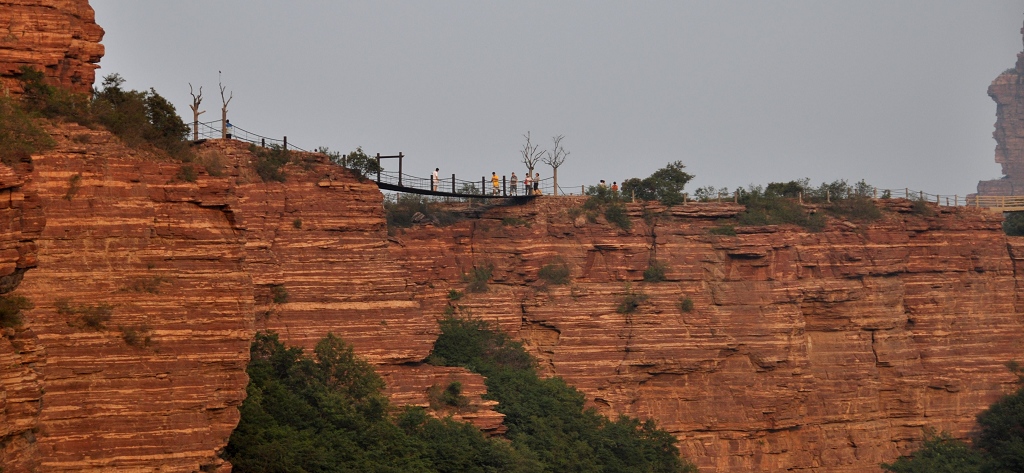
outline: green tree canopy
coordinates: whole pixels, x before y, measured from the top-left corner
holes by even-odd
[[[674,205],[683,202],[683,190],[685,186],[694,176],[683,171],[685,167],[681,161],[676,161],[656,171],[645,179],[631,178],[623,181],[621,188],[623,195],[630,196],[649,201],[657,200],[666,205]]]
[[[625,416],[611,420],[584,406],[584,395],[558,378],[539,378],[534,361],[520,344],[482,320],[450,316],[439,321],[442,332],[429,359],[431,363],[465,367],[485,376],[489,398],[499,401],[497,410],[504,414],[509,437],[517,449],[538,460],[544,472],[696,472],[696,468],[681,459],[673,435],[657,428],[653,421],[642,422]]]

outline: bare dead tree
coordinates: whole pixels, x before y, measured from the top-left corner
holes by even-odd
[[[221,71],[218,71],[218,83],[222,100],[222,138],[226,138],[227,132],[226,124],[227,122],[227,114],[228,110],[227,107],[229,103],[233,97],[233,92],[229,92],[229,97],[225,100],[224,93],[226,89],[222,84],[220,78]]]
[[[203,97],[202,96],[202,86],[200,87],[198,96],[194,93],[193,86],[189,82],[190,92],[194,102],[189,106],[193,112],[194,116],[193,129],[194,141],[198,141],[198,123],[199,115],[206,112],[198,110]]]
[[[520,151],[522,156],[522,161],[528,169],[528,175],[532,177],[535,167],[541,160],[544,154],[544,151],[539,149],[539,145],[531,144],[530,132],[528,130],[527,134],[523,135],[526,141],[523,147]]]
[[[551,151],[547,151],[543,158],[543,162],[551,166],[553,170],[553,181],[554,189],[553,194],[558,196],[557,170],[564,162],[567,157],[570,153],[562,147],[561,142],[564,138],[564,135],[559,135],[554,137],[553,138],[553,148]]]

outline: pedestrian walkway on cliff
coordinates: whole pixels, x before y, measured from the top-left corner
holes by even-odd
[[[490,176],[481,176],[479,180],[458,179],[454,173],[449,177],[440,176],[437,182],[432,182],[432,176],[420,177],[403,173],[404,153],[391,156],[374,155],[382,167],[381,172],[367,176],[375,181],[381,190],[445,197],[500,198],[528,199],[535,196],[522,180],[511,181],[507,176],[500,176],[499,193],[492,193],[493,185]],[[1024,212],[1024,196],[972,195],[965,196],[933,194],[907,188],[901,189],[883,189],[871,188],[871,198],[904,198],[910,200],[930,202],[940,206],[961,206],[983,208],[995,212]],[[309,151],[288,142],[287,135],[279,139],[254,133],[232,124],[232,139],[263,147],[273,146],[305,152]],[[224,139],[224,130],[220,119],[208,122],[195,122],[194,137],[201,139]],[[555,193],[553,178],[541,179],[538,188],[540,195],[554,195],[571,196],[575,193],[565,191],[560,185]],[[718,202],[734,200],[739,197],[730,193],[722,193],[709,199]],[[383,170],[383,166],[397,158],[397,170]],[[695,202],[688,194],[684,194],[684,204]],[[585,195],[585,189],[581,186],[579,195]]]
[[[481,176],[480,181],[474,180],[458,179],[454,173],[450,178],[439,176],[438,182],[432,182],[432,176],[422,177],[410,175],[403,172],[405,154],[401,153],[391,156],[383,156],[378,153],[375,157],[382,168],[381,172],[367,176],[376,182],[381,190],[445,197],[502,198],[528,199],[535,195],[525,189],[512,189],[513,185],[523,186],[521,182],[511,183],[506,176],[500,176],[498,192],[493,192],[493,184],[490,177]],[[278,147],[305,152],[309,151],[288,142],[287,136],[278,139],[251,132],[233,124],[231,139],[245,142],[262,147]],[[194,124],[193,137],[200,139],[225,139],[221,119],[208,122],[198,122]],[[554,194],[553,178],[541,180],[539,188],[540,194]],[[397,171],[384,170],[383,166],[387,165],[391,159],[397,159]]]

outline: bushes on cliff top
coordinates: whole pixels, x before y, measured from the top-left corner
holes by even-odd
[[[801,226],[812,231],[824,230],[827,215],[855,221],[869,222],[881,218],[882,213],[872,199],[874,188],[863,181],[850,185],[844,180],[838,180],[815,187],[809,186],[809,178],[785,182],[771,182],[767,186],[751,185],[746,188],[738,188],[732,197],[747,208],[735,218],[740,225],[770,225],[789,224]],[[710,186],[698,196],[703,200],[709,199],[714,188]]]
[[[622,194],[612,191],[606,187],[598,186],[591,186],[586,190],[586,195],[591,196],[582,204],[581,208],[573,208],[568,211],[570,217],[574,218],[581,214],[585,215],[588,222],[596,223],[598,214],[603,214],[607,222],[615,225],[625,231],[630,231],[632,224],[622,200]]]
[[[487,397],[498,401],[497,410],[506,416],[507,435],[515,449],[539,461],[542,467],[536,471],[615,472],[638,471],[669,472],[697,472],[696,467],[680,459],[673,435],[657,428],[653,421],[642,422],[624,416],[611,420],[584,406],[584,395],[558,378],[539,378],[535,368],[535,362],[520,344],[482,320],[449,316],[440,321],[441,333],[428,360],[435,364],[464,367],[486,376]]]
[[[7,97],[0,96],[0,161],[8,165],[12,165],[27,158],[33,154],[38,153],[53,146],[54,142],[47,133],[34,122],[18,103]]]
[[[274,181],[283,183],[286,179],[282,169],[284,165],[288,163],[290,159],[290,152],[278,145],[272,145],[268,148],[264,148],[254,145],[250,145],[249,150],[255,157],[254,167],[256,172],[264,182]]]
[[[87,94],[75,94],[64,89],[47,84],[43,73],[28,67],[24,67],[19,70],[18,78],[24,90],[22,102],[27,111],[49,118],[63,118],[87,125],[98,123],[104,126],[130,146],[137,146],[147,143],[164,150],[179,159],[190,159],[190,151],[186,140],[189,128],[177,114],[174,106],[152,88],[147,91],[126,90],[122,87],[126,79],[115,73],[104,77],[100,88],[95,90],[91,99]]]
[[[388,232],[391,236],[400,228],[409,228],[416,224],[424,224],[428,223],[441,227],[451,225],[462,218],[459,214],[444,209],[440,203],[428,197],[410,194],[394,194],[385,197],[384,203]]]
[[[622,195],[628,196],[643,200],[650,201],[656,200],[667,206],[675,205],[683,202],[683,190],[685,186],[694,176],[683,171],[685,167],[681,161],[675,161],[656,171],[645,179],[631,178],[622,182]]]
[[[503,441],[488,438],[472,425],[430,417],[422,408],[393,409],[383,394],[384,383],[368,363],[356,356],[350,346],[330,334],[316,345],[311,356],[296,347],[287,348],[274,333],[258,333],[251,347],[251,360],[247,369],[250,379],[246,399],[240,408],[241,418],[224,451],[224,457],[234,465],[234,472],[453,472],[514,472],[539,471],[534,462]]]

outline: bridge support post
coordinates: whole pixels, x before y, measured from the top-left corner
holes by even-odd
[[[403,154],[401,151],[398,156],[399,160],[399,168],[398,185],[402,187],[402,176],[403,158]]]
[[[502,194],[503,196],[507,196],[506,178],[507,177],[503,175],[502,178]]]
[[[381,178],[380,153],[376,153],[377,171],[377,182],[379,183]]]
[[[283,139],[283,148],[286,152],[288,148],[288,143],[287,136],[284,136]]]
[[[451,191],[454,195],[456,192],[456,185],[455,181],[456,181],[455,175],[453,172],[451,179],[451,187],[452,191]]]

